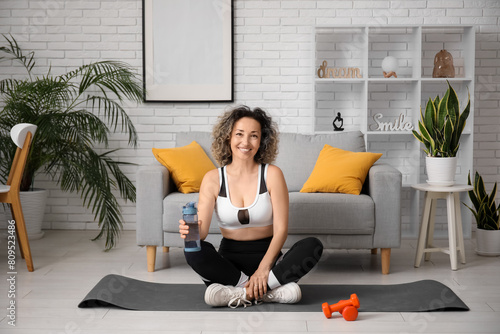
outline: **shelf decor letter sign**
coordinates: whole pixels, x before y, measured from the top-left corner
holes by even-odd
[[[332,68],[327,67],[328,63],[325,59],[320,66],[317,72],[319,78],[362,78],[359,68],[346,67]]]
[[[373,116],[373,120],[374,120],[376,124],[370,124],[370,131],[410,131],[414,128],[411,122],[407,122],[404,114],[400,114],[398,118],[393,120],[392,122],[383,122],[379,120],[384,116],[380,113],[378,113]],[[376,125],[376,128],[373,127]]]

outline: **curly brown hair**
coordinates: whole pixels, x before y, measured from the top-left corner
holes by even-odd
[[[261,137],[260,146],[254,158],[255,161],[260,164],[262,163],[266,164],[271,163],[275,160],[278,153],[279,134],[277,125],[265,111],[257,107],[252,110],[247,106],[241,105],[224,112],[219,118],[213,129],[212,135],[214,139],[211,148],[212,155],[220,166],[224,166],[232,162],[232,153],[230,145],[231,134],[235,123],[242,118],[247,117],[251,118],[259,122],[261,126]]]

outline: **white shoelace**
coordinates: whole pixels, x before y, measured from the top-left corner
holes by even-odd
[[[245,308],[252,305],[252,302],[247,300],[246,298],[239,296],[235,296],[229,301],[228,306],[233,309],[239,307],[237,306],[243,305],[244,307]]]
[[[278,293],[277,295],[275,291],[274,293],[269,293],[266,295],[268,299],[272,299],[271,300],[277,297],[278,295]]]

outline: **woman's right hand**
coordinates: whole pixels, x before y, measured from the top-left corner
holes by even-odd
[[[186,238],[187,234],[189,234],[189,227],[183,219],[179,220],[179,229],[180,237],[184,239]]]

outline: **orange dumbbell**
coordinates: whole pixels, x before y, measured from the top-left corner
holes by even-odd
[[[350,300],[342,300],[335,304],[330,305],[326,302],[322,304],[322,308],[324,313],[327,318],[331,318],[333,312],[338,311],[343,316],[345,320],[350,321],[356,320],[358,314],[357,310],[360,306],[359,300],[356,294],[351,294]]]

